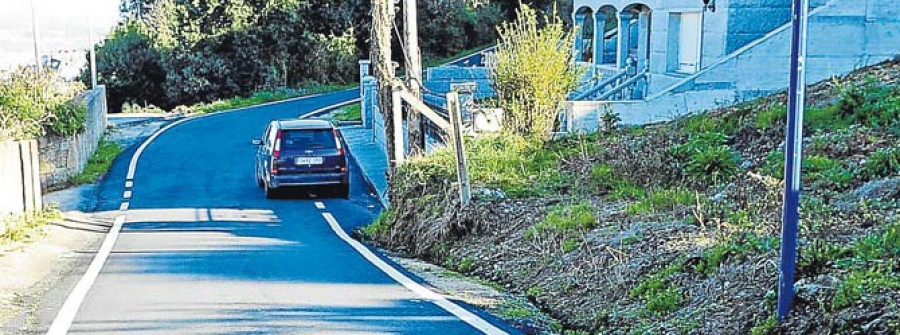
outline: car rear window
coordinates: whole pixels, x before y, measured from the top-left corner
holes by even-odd
[[[334,136],[333,131],[329,129],[317,129],[313,130],[290,130],[282,132],[282,147],[287,150],[320,149],[331,149],[336,148],[336,142]]]

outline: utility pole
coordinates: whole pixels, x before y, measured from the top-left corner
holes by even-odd
[[[42,66],[40,46],[40,35],[39,24],[36,12],[36,0],[31,0],[31,11],[32,17],[33,35],[33,39],[36,71],[39,72],[42,70]]]
[[[802,133],[806,83],[805,71],[806,65],[806,46],[808,27],[809,0],[792,0],[792,35],[790,69],[790,84],[788,92],[788,117],[786,133],[787,137],[785,144],[785,178],[784,201],[782,221],[781,261],[777,317],[782,322],[790,311],[792,306],[798,241],[799,209],[801,190]]]
[[[418,39],[417,0],[404,0],[404,22],[406,53],[405,66],[407,74],[407,89],[418,99],[422,100],[421,85],[423,84],[422,77],[422,62]],[[407,108],[407,125],[409,133],[409,138],[410,154],[415,155],[424,153],[425,149],[425,138],[424,131],[426,126],[425,121],[413,108]]]
[[[394,153],[396,144],[403,147],[403,143],[395,143],[394,131],[402,131],[402,124],[395,124],[393,114],[393,91],[396,83],[395,66],[391,56],[392,46],[391,40],[394,9],[394,0],[371,0],[372,8],[372,56],[374,72],[377,79],[378,105],[385,124],[385,134],[388,153]],[[388,178],[391,179],[398,162],[389,158],[389,163]]]
[[[90,8],[91,1],[88,1],[87,9],[88,9],[89,40],[89,57],[92,89],[96,89],[98,85],[97,74],[96,62],[95,45],[94,39],[93,20],[93,12],[91,6]]]

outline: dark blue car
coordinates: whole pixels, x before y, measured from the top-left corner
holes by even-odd
[[[278,190],[286,187],[327,186],[338,196],[347,199],[349,195],[348,167],[340,133],[330,122],[322,120],[307,120],[294,119],[290,120],[273,120],[267,127],[261,139],[252,140],[258,148],[255,161],[255,172],[257,184],[265,189],[266,198],[273,198]]]

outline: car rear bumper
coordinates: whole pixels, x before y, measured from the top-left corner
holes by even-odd
[[[303,174],[286,174],[271,176],[269,182],[269,187],[273,188],[284,187],[307,186],[330,185],[347,185],[349,182],[347,173],[307,173]]]

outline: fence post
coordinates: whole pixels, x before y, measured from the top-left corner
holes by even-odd
[[[460,113],[462,117],[461,120],[464,123],[471,121],[473,119],[474,107],[474,94],[477,89],[477,83],[473,82],[465,82],[461,83],[452,83],[449,90],[458,92],[459,98]]]
[[[43,208],[40,170],[39,149],[37,140],[28,141],[31,165],[31,187],[34,210],[42,210]]]
[[[461,106],[459,93],[455,91],[450,91],[447,95],[448,112],[450,116],[451,131],[456,153],[458,182],[460,186],[460,199],[463,206],[468,205],[471,199],[471,193],[468,173],[467,168],[467,164],[462,133]]]

